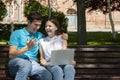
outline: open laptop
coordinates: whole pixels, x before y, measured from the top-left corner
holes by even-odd
[[[71,61],[74,60],[74,51],[76,50],[72,49],[63,49],[61,50],[53,50],[51,54],[51,63],[50,61],[49,65],[61,65],[70,64]]]

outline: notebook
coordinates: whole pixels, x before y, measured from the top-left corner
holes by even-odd
[[[74,51],[76,50],[72,49],[63,49],[61,50],[53,50],[51,54],[51,63],[50,61],[49,65],[61,65],[70,64],[71,61],[74,60]]]

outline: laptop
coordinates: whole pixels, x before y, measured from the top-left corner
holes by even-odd
[[[64,49],[60,50],[53,50],[51,54],[51,63],[50,61],[49,65],[61,65],[70,64],[71,61],[74,60],[74,53],[75,49]]]

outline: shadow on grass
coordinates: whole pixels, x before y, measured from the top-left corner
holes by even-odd
[[[87,44],[90,45],[120,45],[120,34],[118,33],[116,33],[116,39],[114,40],[113,41],[111,32],[87,32]],[[69,37],[68,41],[68,45],[77,45],[77,32],[68,32]]]

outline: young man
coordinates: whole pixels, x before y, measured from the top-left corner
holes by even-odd
[[[42,18],[40,14],[36,12],[31,12],[28,17],[28,23],[27,27],[25,27],[22,29],[17,30],[13,32],[12,33],[10,37],[10,41],[9,56],[11,58],[8,64],[8,68],[11,75],[11,76],[15,77],[15,80],[28,80],[28,76],[29,76],[36,80],[52,80],[52,78],[51,73],[37,62],[37,57],[36,59],[38,52],[38,42],[43,36],[43,34],[39,32],[37,32],[40,27],[42,22]]]

